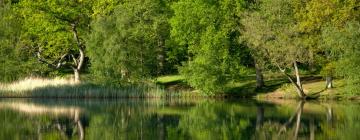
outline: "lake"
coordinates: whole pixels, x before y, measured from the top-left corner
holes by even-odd
[[[354,140],[360,138],[360,102],[310,101],[304,102],[292,100],[272,100],[266,101],[240,100],[200,99],[182,100],[142,99],[96,100],[45,99],[0,99],[0,139],[4,140],[19,139],[84,139],[105,140],[109,139],[140,140],[144,139],[159,140],[168,139],[197,140],[256,139],[315,139]]]

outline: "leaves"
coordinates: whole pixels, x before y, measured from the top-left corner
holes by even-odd
[[[230,52],[233,47],[242,47],[236,40],[239,35],[237,28],[241,25],[238,23],[240,13],[243,8],[243,1],[234,0],[216,1],[196,0],[198,1],[180,0],[172,5],[175,14],[170,21],[172,28],[171,35],[179,44],[188,46],[188,52],[191,57],[189,62],[185,63],[180,70],[181,74],[185,75],[185,78],[190,85],[206,93],[211,94],[220,93],[226,90],[226,84],[234,78],[234,73],[241,73],[242,67],[239,60],[235,55],[239,56],[237,52]],[[247,51],[236,50],[244,54]]]
[[[91,58],[92,67],[91,67],[97,79],[101,81],[110,81],[110,83],[116,84],[130,82],[138,82],[154,75],[155,75],[157,68],[157,59],[160,47],[165,47],[163,46],[159,46],[161,43],[165,45],[165,41],[168,37],[169,31],[169,26],[167,22],[169,13],[166,13],[168,7],[159,1],[153,1],[129,0],[122,3],[115,7],[114,14],[109,16],[101,17],[94,21],[92,25],[94,31],[90,34],[88,41],[89,49],[89,54]]]

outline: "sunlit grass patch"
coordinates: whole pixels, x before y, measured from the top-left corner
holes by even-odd
[[[162,76],[157,78],[156,81],[157,83],[166,84],[164,83],[178,82],[184,80],[184,77],[180,75],[168,75],[166,76]]]
[[[30,77],[22,80],[16,81],[12,83],[2,84],[0,84],[0,89],[5,92],[18,92],[31,91],[36,89],[45,87],[52,86],[56,87],[57,86],[74,85],[76,84],[72,79],[58,78],[51,79],[34,77]]]
[[[303,84],[304,90],[308,96],[319,96],[319,98],[324,99],[333,99],[344,98],[348,98],[346,94],[343,93],[344,89],[344,80],[335,80],[333,81],[334,85],[334,88],[330,89],[326,89],[325,87],[326,83],[324,80],[317,80],[319,81],[314,81],[306,82],[306,80]],[[276,98],[291,99],[298,98],[295,87],[290,83],[285,83],[287,84],[284,84],[279,88],[272,92],[266,93],[268,94],[257,95],[258,98]]]
[[[26,78],[26,79],[11,83],[7,84],[0,84],[0,97],[23,97],[50,98],[168,98],[191,97],[204,97],[204,95],[197,94],[192,92],[177,92],[173,91],[171,92],[167,91],[162,87],[158,85],[152,84],[138,84],[122,86],[121,85],[115,86],[98,85],[89,83],[74,83],[71,79],[59,78],[53,79],[31,78]]]

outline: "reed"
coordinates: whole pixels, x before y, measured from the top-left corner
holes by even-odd
[[[190,97],[188,98],[197,97],[201,97],[206,96],[195,93],[188,92],[188,93],[173,92],[169,92],[158,86],[154,84],[144,85],[115,86],[107,86],[99,85],[88,83],[74,83],[71,79],[57,78],[53,79],[31,78],[27,78],[13,83],[7,84],[0,84],[0,97],[28,98],[169,98]]]
[[[72,79],[58,78],[51,79],[35,77],[30,77],[22,80],[16,81],[12,83],[4,84],[0,84],[0,89],[4,92],[21,92],[34,90],[38,88],[41,88],[51,86],[60,86],[71,85],[75,85],[75,84]]]

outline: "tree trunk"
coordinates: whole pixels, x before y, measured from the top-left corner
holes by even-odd
[[[74,55],[73,57],[75,65],[75,67],[73,67],[74,75],[74,79],[75,83],[79,83],[80,81],[80,70],[81,70],[85,60],[85,47],[82,42],[81,42],[79,37],[78,35],[77,28],[76,24],[71,24],[72,28],[73,36],[74,36],[74,40],[76,41],[79,52],[79,56],[78,59],[74,58]]]
[[[290,75],[286,73],[286,69],[282,69],[277,63],[277,66],[282,73],[288,78],[291,83],[295,86],[298,96],[303,99],[306,98],[306,94],[304,92],[301,84],[300,77],[298,69],[296,62],[294,62],[294,65],[295,73],[297,81],[293,81],[295,80]]]
[[[158,65],[157,74],[159,75],[163,74],[164,70],[165,56],[164,51],[165,53],[164,40],[160,39],[159,38],[158,45],[158,52],[157,57]]]
[[[305,98],[306,96],[306,94],[304,92],[301,81],[299,72],[298,68],[297,63],[298,62],[294,61],[294,65],[296,80],[296,86],[297,84],[296,89],[297,91],[299,96],[302,98]]]
[[[265,84],[264,85],[264,80],[262,72],[262,70],[256,62],[255,60],[256,77],[256,88],[259,89],[257,88],[262,88]]]
[[[310,53],[309,57],[310,56],[309,66],[310,72],[315,72],[316,71],[316,67],[314,61],[315,61],[314,58],[314,53],[312,50],[308,52]]]
[[[300,88],[301,89],[302,89],[302,85],[299,72],[296,60],[293,64],[294,64],[294,67],[296,79],[296,83]]]
[[[326,88],[329,89],[333,88],[333,78],[331,76],[327,76],[326,79]]]
[[[80,83],[80,71],[78,69],[74,68],[73,67],[74,75],[74,82],[76,83]]]
[[[84,48],[83,47],[79,47],[79,56],[80,54],[77,66],[77,69],[80,71],[82,68],[83,64],[85,60],[85,55]]]

